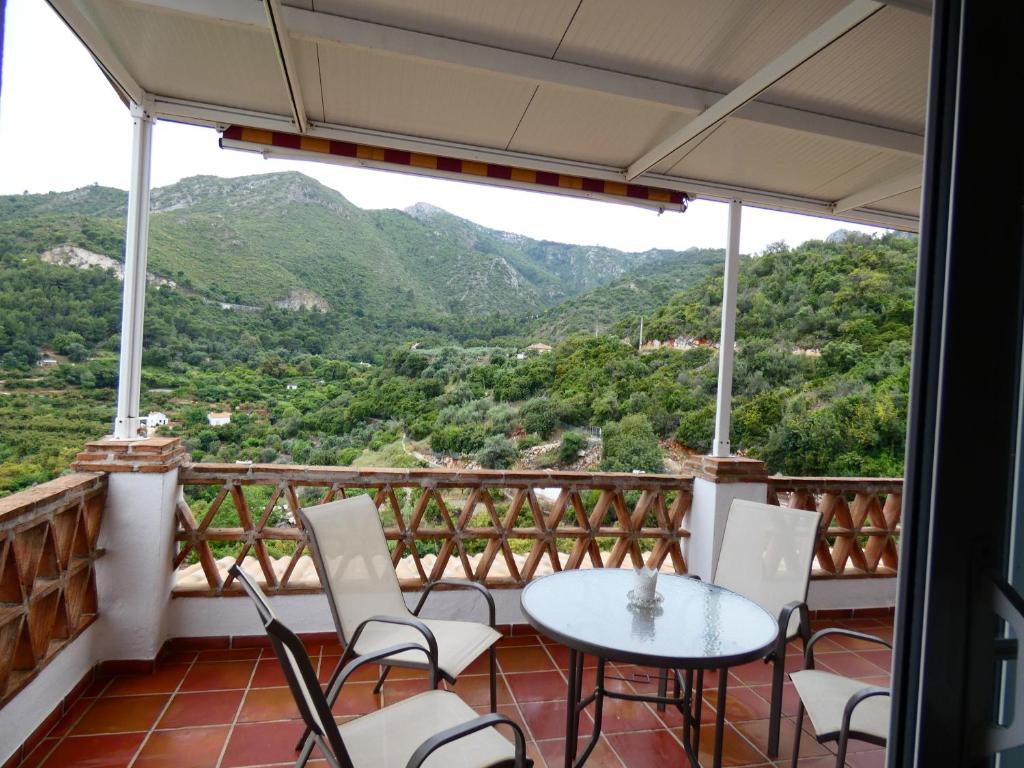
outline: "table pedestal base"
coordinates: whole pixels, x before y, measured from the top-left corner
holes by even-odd
[[[569,653],[567,713],[565,759],[565,768],[582,768],[600,738],[604,698],[608,698],[643,702],[676,707],[683,716],[683,746],[692,765],[699,766],[700,728],[704,670],[688,670],[682,674],[677,670],[672,670],[674,681],[674,696],[668,696],[666,691],[659,689],[659,695],[642,695],[606,690],[605,685],[605,659],[598,657],[595,690],[583,698],[583,653],[571,648]],[[720,669],[719,675],[712,768],[721,768],[725,720],[725,709],[728,673],[727,669]],[[580,714],[594,703],[594,728],[589,742],[577,759]]]

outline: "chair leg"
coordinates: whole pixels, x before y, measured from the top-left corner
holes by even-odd
[[[489,670],[490,678],[489,682],[490,690],[490,709],[491,713],[497,713],[497,707],[496,674],[497,673],[496,652],[495,645],[492,644],[489,650]]]
[[[805,711],[802,702],[799,705],[794,738],[792,760],[791,764],[792,768],[798,768],[799,752]]]
[[[659,670],[659,680],[657,694],[661,699],[667,697],[668,679],[669,670],[666,667]],[[666,704],[660,701],[657,705],[657,710],[660,712],[666,712]]]
[[[383,685],[392,667],[388,665],[381,665],[381,671],[376,684],[372,692],[376,694],[380,693]]]
[[[776,651],[773,661],[772,686],[770,706],[768,743],[768,757],[773,758],[778,757],[780,736],[782,704],[785,668],[785,645],[780,650]]]

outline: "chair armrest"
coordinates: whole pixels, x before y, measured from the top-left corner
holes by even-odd
[[[793,613],[799,611],[801,615],[801,620],[806,622],[808,608],[804,601],[791,601],[781,608],[778,619],[778,632],[775,647],[763,660],[766,664],[777,658],[782,658],[785,654],[785,649],[789,639],[788,631]]]
[[[329,700],[332,704],[336,700],[336,696],[352,673],[365,664],[374,663],[391,656],[408,651],[423,651],[429,657],[429,651],[421,645],[411,642],[394,645],[357,657],[346,664],[330,689],[330,696]]]
[[[891,649],[893,645],[884,639],[864,633],[842,628],[828,628],[817,631],[807,643],[805,651],[805,662],[804,669],[813,669],[813,646],[821,639],[830,635],[839,635],[863,640],[877,643]]]
[[[503,724],[512,727],[515,741],[515,750],[514,767],[523,768],[527,765],[525,758],[525,737],[520,727],[513,721],[505,715],[491,713],[481,716],[474,719],[447,729],[429,738],[421,744],[409,759],[406,768],[419,768],[429,755],[444,745],[481,730]]]
[[[427,643],[427,653],[430,666],[432,687],[436,682],[438,667],[438,649],[436,639],[430,629],[419,619],[409,616],[404,617],[383,615],[377,615],[364,620],[356,629],[349,641],[349,647],[354,650],[357,642],[365,627],[372,623],[383,623],[408,626],[414,628],[423,635]]]
[[[887,696],[891,695],[890,690],[886,688],[873,686],[862,689],[849,698],[845,706],[842,720],[841,733],[848,733],[854,710],[861,703],[868,698],[880,696]]]
[[[488,589],[482,583],[466,580],[442,579],[426,585],[416,606],[412,612],[414,616],[418,616],[428,596],[434,588],[439,585],[474,590],[480,593],[487,602],[489,627],[495,628],[496,612],[493,597]]]

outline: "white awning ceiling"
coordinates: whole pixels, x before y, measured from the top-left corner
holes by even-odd
[[[915,0],[887,6],[867,0],[635,0],[504,0],[49,0],[98,61],[122,96],[142,104],[156,117],[225,128],[229,125],[686,192],[691,195],[905,229],[917,229],[930,31],[927,5]]]

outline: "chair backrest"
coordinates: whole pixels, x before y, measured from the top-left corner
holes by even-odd
[[[346,643],[360,623],[375,615],[407,616],[409,612],[402,595],[376,506],[369,496],[362,495],[301,509],[300,516],[308,534],[317,570],[342,637]]]
[[[821,513],[758,503],[736,499],[731,505],[713,583],[732,590],[754,601],[776,618],[783,606],[793,601],[805,602]]]
[[[344,765],[351,765],[329,705],[319,684],[317,676],[303,643],[293,632],[276,617],[265,595],[255,581],[238,566],[234,565],[230,571],[254,602],[275,653],[286,677],[287,682],[303,720],[313,733],[327,740],[335,754]]]

